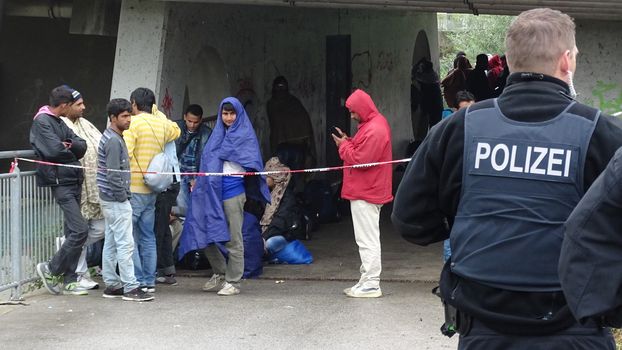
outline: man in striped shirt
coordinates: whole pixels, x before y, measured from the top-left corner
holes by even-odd
[[[155,95],[149,88],[138,88],[132,92],[130,98],[132,109],[132,121],[128,130],[124,131],[123,135],[126,143],[130,160],[131,176],[131,204],[133,212],[133,230],[135,246],[133,257],[136,278],[144,290],[151,293],[155,291],[157,257],[155,231],[154,233],[156,193],[146,186],[141,172],[146,171],[152,159],[159,153],[163,152],[165,145],[179,137],[181,131],[177,125],[157,109]]]
[[[122,135],[123,131],[129,129],[131,118],[131,106],[128,100],[122,99],[113,99],[108,104],[107,108],[110,124],[101,137],[97,153],[98,170],[97,175],[97,186],[99,190],[100,204],[105,220],[105,240],[102,261],[102,268],[103,278],[107,288],[103,291],[103,298],[119,298],[130,301],[147,301],[155,299],[152,295],[144,292],[135,276],[133,263],[134,241],[132,234],[132,210],[130,202],[130,187],[129,158],[127,148]],[[115,273],[118,264],[119,274]]]

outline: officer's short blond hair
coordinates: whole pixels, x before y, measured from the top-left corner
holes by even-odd
[[[571,17],[559,11],[546,8],[539,8],[523,12],[515,18],[508,29],[505,40],[507,62],[511,72],[534,72],[552,75],[555,71],[558,59],[566,50],[570,50],[571,54],[575,55],[575,23]]]

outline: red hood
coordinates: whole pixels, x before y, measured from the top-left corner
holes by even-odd
[[[345,104],[348,109],[358,114],[361,118],[361,123],[365,123],[371,119],[375,116],[379,114],[378,110],[375,105],[370,96],[365,92],[357,88],[347,99]]]
[[[501,60],[499,56],[495,54],[495,55],[490,58],[488,64],[489,62],[489,69],[491,69],[499,67],[503,67],[502,61]]]

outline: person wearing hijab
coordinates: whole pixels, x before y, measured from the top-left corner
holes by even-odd
[[[476,59],[476,65],[467,78],[467,90],[471,92],[475,97],[475,101],[477,102],[488,99],[492,97],[492,91],[490,88],[488,79],[486,73],[488,69],[488,58],[486,54],[479,54]]]
[[[487,75],[488,80],[490,89],[494,91],[497,87],[499,83],[499,78],[502,73],[504,69],[503,63],[499,55],[495,54],[489,59],[488,64],[489,69]]]
[[[313,128],[309,114],[300,100],[290,93],[288,82],[284,76],[279,76],[274,79],[272,89],[272,97],[267,101],[266,109],[270,125],[270,141],[271,153],[274,154],[279,150],[279,145],[285,144],[297,146],[305,152],[302,161],[306,164],[287,164],[293,168],[300,168],[306,166],[313,167],[314,163],[317,158],[316,154],[314,133]],[[281,159],[283,162],[288,163],[286,159]]]
[[[450,108],[459,108],[456,98],[456,94],[460,91],[466,90],[467,86],[467,79],[471,71],[471,66],[468,60],[465,56],[460,56],[455,59],[456,64],[456,68],[449,72],[447,76],[442,80],[441,84],[445,101]]]
[[[271,203],[266,206],[265,210],[260,222],[263,237],[265,241],[265,250],[268,255],[272,255],[283,249],[289,242],[295,240],[294,230],[298,222],[299,214],[295,197],[291,188],[291,177],[290,168],[283,164],[278,157],[271,157],[266,164],[265,170],[279,172],[268,175],[267,180],[268,186],[271,191]]]
[[[420,92],[420,108],[421,112],[419,118],[414,134],[415,140],[423,140],[427,134],[429,129],[441,120],[443,105],[443,100],[438,76],[433,69],[433,63],[426,58],[422,58],[414,67],[411,73],[413,85],[418,85]]]
[[[240,283],[244,270],[244,249],[242,236],[243,210],[247,197],[262,203],[270,203],[270,193],[264,176],[243,176],[242,173],[263,171],[263,160],[254,129],[240,101],[233,97],[227,97],[220,105],[216,125],[206,145],[201,158],[200,173],[223,173],[236,175],[214,176],[199,176],[191,193],[191,199],[179,246],[179,258],[183,257],[188,251],[206,248],[205,252],[213,271],[213,275],[203,287],[203,291],[217,291],[218,295],[227,296],[240,294]],[[228,251],[228,259],[223,255],[222,246]]]

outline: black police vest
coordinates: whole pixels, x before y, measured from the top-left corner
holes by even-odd
[[[583,194],[583,175],[587,149],[598,118],[586,118],[569,112],[574,103],[570,104],[559,116],[544,122],[520,122],[504,117],[495,99],[490,107],[467,112],[465,116],[465,135],[463,177],[461,197],[450,237],[452,251],[451,270],[457,275],[493,287],[507,290],[533,292],[561,291],[557,269],[563,234],[563,224]]]

